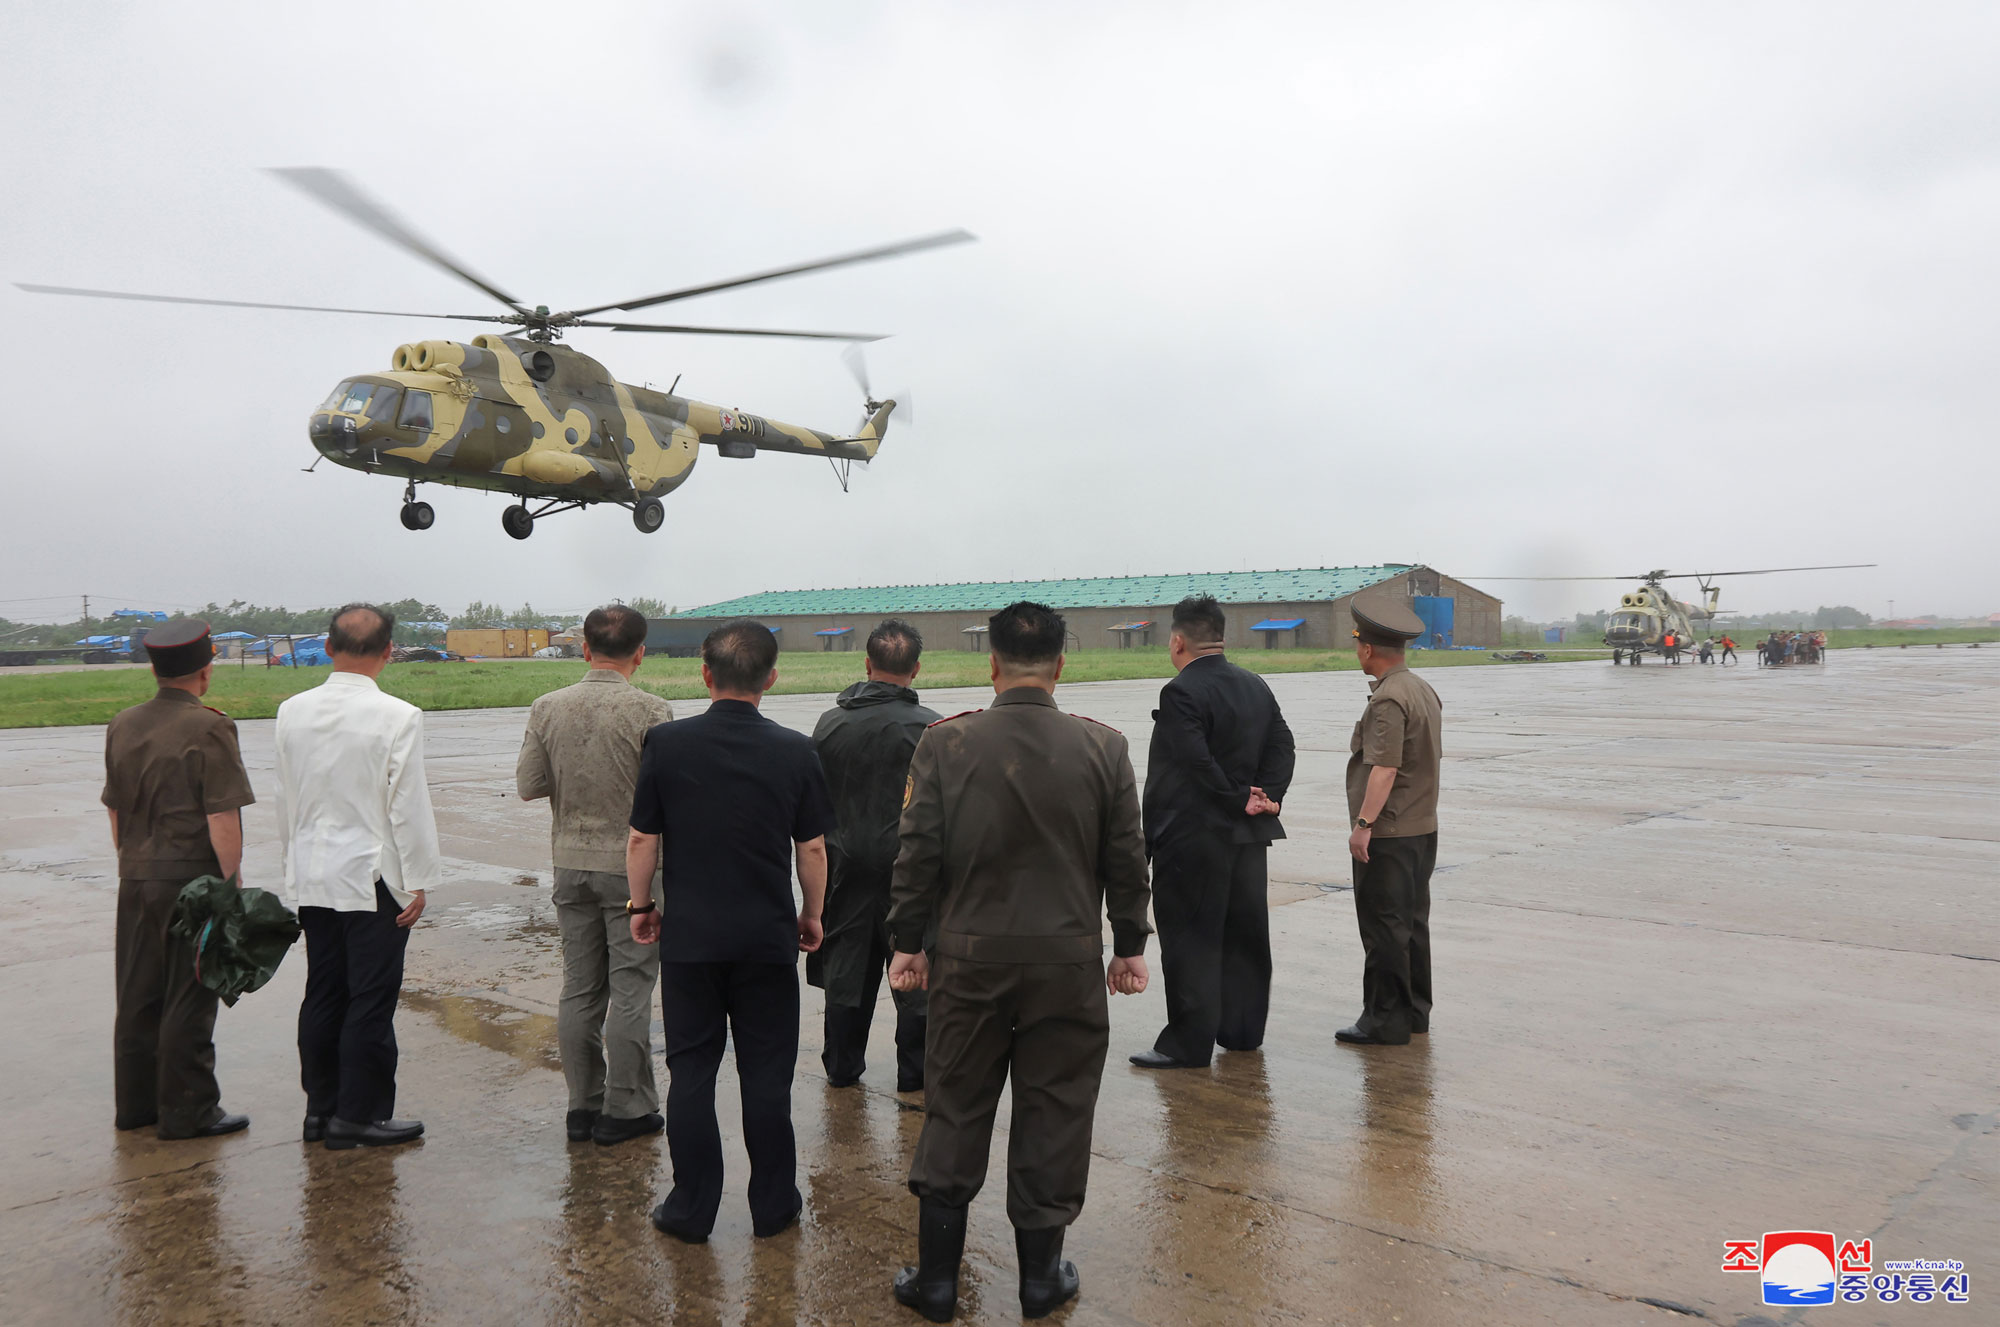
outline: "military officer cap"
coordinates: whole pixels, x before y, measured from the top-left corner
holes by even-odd
[[[146,633],[142,641],[154,672],[161,678],[177,678],[194,674],[214,660],[214,650],[208,621],[188,618],[171,621]]]
[[[1379,594],[1370,596],[1357,596],[1350,602],[1350,612],[1355,623],[1353,635],[1359,640],[1372,645],[1401,649],[1425,632],[1426,626],[1407,603],[1388,595]]]

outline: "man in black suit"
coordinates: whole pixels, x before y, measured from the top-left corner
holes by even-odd
[[[1269,940],[1266,855],[1268,844],[1285,836],[1278,815],[1294,771],[1294,740],[1264,679],[1229,662],[1223,655],[1225,616],[1213,596],[1190,596],[1175,606],[1168,648],[1178,675],[1163,687],[1150,747],[1144,796],[1145,845],[1154,862],[1153,901],[1170,1020],[1152,1049],[1129,1057],[1140,1068],[1207,1067],[1217,1044],[1232,1050],[1256,1049],[1264,1038],[1272,965]]]
[[[749,1198],[755,1236],[773,1236],[796,1222],[804,1202],[798,1188],[790,1096],[801,1027],[796,955],[819,948],[827,865],[824,839],[835,820],[820,761],[810,740],[762,716],[758,706],[776,677],[777,646],[768,627],[743,619],[711,631],[702,646],[702,676],[712,700],[703,715],[653,727],[643,745],[627,844],[630,929],[638,944],[659,944],[664,1047],[670,1078],[665,1120],[673,1171],[673,1189],[651,1214],[655,1227],[688,1243],[706,1242],[715,1222],[723,1186],[723,1153],[715,1109],[716,1081],[726,1044],[734,1049],[750,1171]],[[657,907],[652,883],[656,870],[663,874]],[[791,889],[795,866],[802,902]]]

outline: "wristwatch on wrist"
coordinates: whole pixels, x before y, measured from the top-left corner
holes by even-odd
[[[1356,829],[1372,830],[1374,824],[1368,818],[1357,817],[1354,823]]]
[[[629,917],[654,912],[656,904],[650,899],[642,906],[633,904],[628,898],[625,904],[625,910]]]

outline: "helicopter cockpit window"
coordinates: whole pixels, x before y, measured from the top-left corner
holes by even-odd
[[[1611,628],[1626,630],[1642,630],[1644,626],[1643,615],[1629,612],[1623,612],[1612,615],[1610,622]]]
[[[367,417],[373,421],[386,424],[395,417],[400,388],[379,385],[371,398],[366,411]]]
[[[407,393],[398,422],[400,426],[422,430],[429,430],[433,428],[432,398],[429,392],[412,390]]]
[[[364,409],[375,385],[367,383],[351,383],[336,409],[349,413],[360,413]]]
[[[321,406],[322,411],[331,411],[339,408],[340,403],[355,384],[350,380],[342,382],[335,387]]]

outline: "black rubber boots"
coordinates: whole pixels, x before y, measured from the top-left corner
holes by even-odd
[[[931,1322],[946,1323],[954,1318],[958,1294],[958,1279],[966,1235],[967,1207],[948,1207],[927,1198],[920,1201],[918,1266],[903,1268],[894,1279],[894,1294],[899,1303],[918,1311]]]
[[[1015,1239],[1020,1270],[1020,1298],[1023,1318],[1041,1319],[1078,1294],[1081,1281],[1074,1263],[1061,1259],[1066,1227],[1059,1227],[1031,1230],[1016,1228]]]

